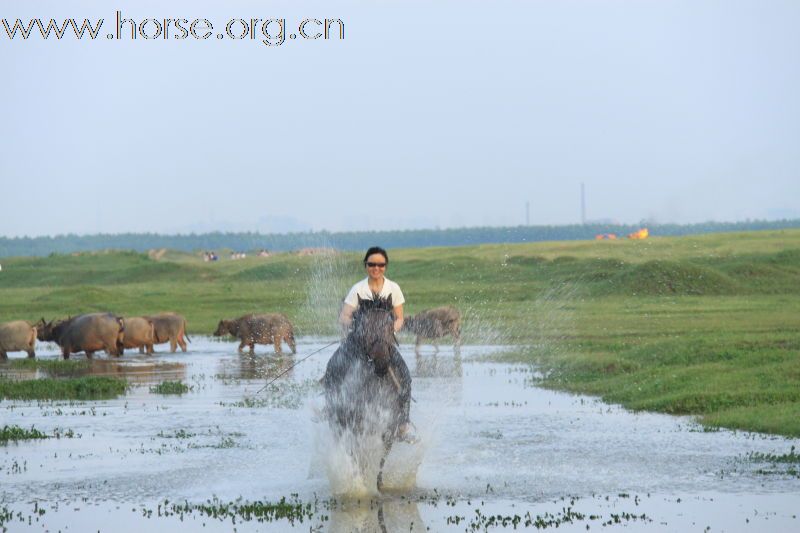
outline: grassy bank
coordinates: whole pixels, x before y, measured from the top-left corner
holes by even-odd
[[[626,241],[589,241],[392,250],[389,277],[401,283],[407,298],[406,313],[444,304],[457,305],[462,311],[467,342],[525,345],[513,357],[542,365],[548,372],[545,386],[597,395],[632,408],[700,416],[705,424],[800,436],[800,297],[800,230],[787,230]],[[108,309],[128,316],[172,309],[187,316],[190,333],[211,333],[219,320],[251,312],[284,312],[294,321],[299,335],[333,334],[336,314],[348,287],[363,276],[358,253],[327,257],[302,257],[291,254],[205,264],[197,255],[169,252],[158,262],[141,253],[111,252],[107,253],[4,259],[0,282],[0,321],[19,319],[33,320]]]
[[[126,380],[118,378],[89,376],[91,377],[53,379],[49,378],[14,381],[0,378],[0,399],[15,400],[91,400],[113,398],[125,393],[127,386]]]

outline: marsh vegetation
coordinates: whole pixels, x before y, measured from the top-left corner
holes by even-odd
[[[596,395],[632,409],[698,415],[709,426],[800,436],[800,373],[798,369],[800,298],[800,235],[799,229],[650,239],[642,241],[579,241],[393,250],[390,277],[402,281],[409,314],[445,304],[454,305],[463,313],[465,343],[517,345],[517,350],[506,359],[534,363],[542,369],[544,386]],[[0,320],[47,318],[108,309],[131,316],[169,309],[185,313],[191,334],[211,334],[220,318],[251,312],[280,311],[291,317],[301,335],[335,335],[334,315],[347,285],[362,275],[357,254],[341,254],[323,259],[288,254],[206,263],[197,255],[173,252],[158,260],[133,252],[107,252],[94,254],[5,259],[0,284],[4,297],[0,305]]]

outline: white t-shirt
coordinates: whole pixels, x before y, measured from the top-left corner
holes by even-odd
[[[343,302],[357,309],[359,296],[363,300],[373,300],[373,294],[368,283],[369,278],[365,278],[357,283],[351,289]],[[384,277],[384,281],[383,286],[379,294],[379,298],[388,298],[391,294],[392,298],[392,307],[402,305],[405,300],[402,292],[398,284]]]

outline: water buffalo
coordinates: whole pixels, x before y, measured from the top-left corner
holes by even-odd
[[[436,340],[451,334],[454,344],[455,355],[460,355],[461,314],[458,309],[451,306],[445,306],[423,311],[404,319],[403,330],[416,334],[416,354],[420,354],[420,347],[424,339],[429,339],[433,342],[437,354],[439,350]]]
[[[35,357],[34,347],[37,336],[37,328],[24,321],[14,321],[0,324],[0,359],[7,360],[7,353],[17,351],[26,351],[29,358]]]
[[[285,341],[290,347],[293,354],[297,353],[292,324],[285,315],[278,313],[270,313],[268,314],[249,314],[233,320],[221,320],[213,335],[220,336],[228,334],[237,337],[241,340],[238,349],[239,353],[243,353],[243,348],[249,345],[250,355],[254,353],[254,344],[273,344],[276,354],[282,354],[281,342]]]
[[[155,327],[153,321],[144,317],[124,317],[124,325],[125,329],[123,343],[125,348],[138,348],[140,353],[145,353],[152,355],[152,349],[155,339]]]
[[[43,327],[37,331],[39,340],[56,342],[61,348],[64,359],[68,359],[71,353],[85,351],[87,358],[92,358],[95,351],[105,350],[108,354],[119,356],[123,354],[124,328],[124,322],[122,318],[109,313],[91,313],[68,318],[64,320],[56,320],[46,323],[42,318]]]
[[[154,342],[147,346],[148,353],[153,353],[153,345],[169,342],[171,353],[175,353],[179,344],[183,352],[187,351],[186,341],[184,339],[192,341],[186,333],[186,319],[181,315],[173,313],[159,313],[161,314],[143,317],[153,322],[154,328]]]

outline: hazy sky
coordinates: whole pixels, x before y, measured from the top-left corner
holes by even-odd
[[[419,1],[174,1],[58,2],[3,0],[0,18],[105,18],[98,40],[20,38],[10,41],[0,26],[0,106],[0,236],[137,231],[176,232],[220,230],[356,230],[522,224],[529,200],[532,224],[560,224],[580,221],[580,182],[586,183],[588,218],[633,222],[647,218],[665,222],[800,217],[800,1],[740,1]],[[114,28],[116,8],[129,18],[208,18],[219,31],[232,18],[285,18],[289,34],[306,17],[342,19],[345,25],[345,40],[292,40],[271,48],[256,40],[117,40],[104,37]]]

